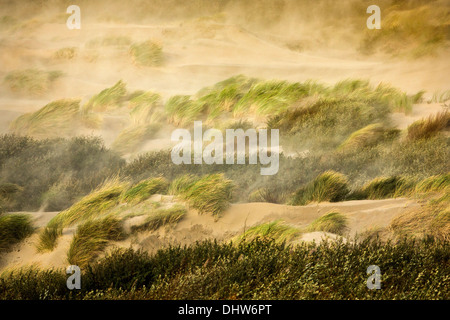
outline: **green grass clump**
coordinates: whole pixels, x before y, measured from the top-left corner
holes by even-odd
[[[184,199],[188,200],[192,207],[198,210],[200,214],[209,213],[215,216],[218,216],[228,207],[232,197],[232,192],[234,187],[232,181],[224,178],[224,174],[210,174],[202,177],[194,183],[189,186],[180,194]]]
[[[308,94],[308,90],[307,85],[298,83],[289,83],[285,81],[265,81],[254,84],[242,98],[236,104],[233,109],[235,114],[240,114],[245,112],[252,111],[260,115],[277,114],[286,110],[290,105]]]
[[[13,245],[19,242],[27,237],[32,234],[34,229],[32,223],[30,215],[24,214],[9,214],[5,215],[0,215],[0,253],[9,249]]]
[[[338,212],[330,212],[326,214],[315,220],[308,226],[307,230],[311,232],[316,231],[322,231],[340,235],[343,235],[348,228],[347,223],[347,218],[342,214]]]
[[[427,139],[435,135],[441,131],[445,129],[450,129],[450,111],[443,111],[434,115],[430,115],[428,118],[419,120],[415,122],[408,126],[407,131],[407,138],[410,140]]]
[[[162,109],[162,102],[160,94],[148,91],[138,95],[130,99],[128,107],[131,108],[130,115],[134,124],[143,124],[156,123],[161,121],[165,119],[165,115]]]
[[[55,59],[62,60],[70,60],[76,57],[77,53],[77,48],[73,47],[65,47],[67,48],[62,48],[56,51],[53,56],[54,56]]]
[[[147,125],[133,125],[122,130],[111,145],[111,149],[117,152],[122,155],[129,153],[133,153],[139,151],[139,148],[148,140],[153,138],[159,130],[161,126],[159,123],[155,123]]]
[[[130,54],[134,62],[139,65],[148,66],[159,66],[163,64],[164,58],[162,47],[159,43],[149,40],[144,42],[131,45],[130,50]]]
[[[332,171],[326,171],[305,186],[297,190],[293,196],[290,202],[291,205],[305,205],[311,202],[321,202],[326,201],[335,202],[344,200],[349,192],[348,183],[347,178],[343,174]]]
[[[38,252],[42,252],[51,251],[56,247],[58,238],[62,235],[62,228],[58,227],[45,227],[43,231],[40,233],[39,237],[39,241],[36,248],[37,248]]]
[[[73,265],[77,265],[81,268],[85,267],[88,263],[93,261],[96,257],[106,246],[110,240],[119,240],[123,239],[123,234],[120,220],[110,217],[105,217],[107,218],[89,220],[78,226],[67,254],[68,262]]]
[[[378,177],[370,181],[363,186],[361,190],[364,195],[366,199],[381,199],[390,198],[403,195],[414,189],[414,183],[406,178],[398,176],[393,176],[389,177]]]
[[[193,107],[194,102],[192,101],[190,96],[184,95],[177,95],[170,97],[167,101],[165,105],[165,109],[169,117],[169,121],[177,125],[182,125],[193,121],[198,113],[199,112],[195,109]]]
[[[54,82],[64,74],[59,71],[49,71],[49,72],[36,69],[27,69],[25,70],[21,70],[13,71],[9,73],[5,76],[4,80],[7,86],[14,92],[22,93],[35,96],[40,96],[45,94],[51,89]]]
[[[448,172],[447,174],[437,175],[432,176],[424,179],[417,184],[415,190],[418,192],[424,193],[431,192],[436,192],[449,189],[450,187],[450,175]]]
[[[126,85],[121,79],[115,85],[109,88],[103,90],[98,94],[92,97],[83,108],[83,112],[87,113],[91,111],[98,112],[102,112],[118,108],[124,100],[127,94]]]
[[[337,149],[344,150],[358,150],[365,147],[371,146],[379,142],[383,138],[385,130],[381,124],[377,123],[375,124],[371,124],[367,126],[352,133]]]
[[[245,231],[242,235],[238,237],[238,241],[250,241],[257,237],[273,239],[277,242],[289,242],[294,240],[301,235],[301,231],[294,227],[290,226],[284,222],[277,219],[276,221],[264,223],[256,226],[254,226]]]
[[[31,136],[38,138],[44,138],[61,137],[61,135],[69,136],[76,133],[77,127],[80,123],[80,100],[74,100],[64,99],[51,102],[37,111],[32,113],[28,113],[18,117],[10,124],[10,129],[13,133]]]
[[[135,204],[143,201],[147,199],[154,194],[161,193],[166,193],[168,187],[168,183],[165,178],[159,177],[157,178],[153,178],[142,181],[137,184],[129,189],[123,194],[122,201],[126,202],[130,204]]]
[[[95,190],[67,209],[61,212],[48,222],[47,228],[55,227],[64,228],[78,222],[89,219],[100,217],[108,212],[112,208],[119,203],[119,200],[122,194],[127,188],[127,183],[120,181],[116,178],[107,181]]]
[[[177,205],[166,209],[160,208],[155,210],[148,214],[143,224],[136,226],[132,226],[132,231],[139,231],[148,230],[153,231],[158,229],[161,227],[169,225],[174,225],[184,217],[187,211],[185,207],[181,205]]]
[[[200,178],[190,174],[186,174],[178,177],[171,182],[167,192],[172,195],[173,195],[186,193],[189,188],[196,182],[197,182]]]

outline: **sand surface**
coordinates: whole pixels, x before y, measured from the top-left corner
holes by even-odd
[[[343,238],[351,240],[355,235],[371,230],[388,228],[391,221],[394,217],[402,213],[419,208],[420,204],[411,199],[397,198],[398,199],[349,201],[337,203],[326,203],[312,204],[305,206],[293,206],[265,203],[255,203],[233,204],[217,219],[210,215],[199,215],[196,210],[190,209],[184,218],[174,226],[162,228],[156,231],[147,231],[131,237],[124,241],[112,243],[108,249],[115,247],[131,247],[135,249],[143,249],[149,252],[154,252],[169,245],[189,245],[205,239],[216,239],[226,241],[244,232],[253,226],[270,221],[281,220],[301,230],[308,226],[314,220],[331,211],[339,211],[347,217],[349,229]],[[23,266],[60,267],[67,267],[67,252],[74,232],[74,228],[65,229],[62,236],[58,241],[57,247],[50,253],[37,253],[36,246],[38,239],[38,233],[57,212],[40,212],[31,214],[36,228],[35,233],[21,243],[13,247],[12,251],[5,254],[0,262],[0,270]],[[336,235],[324,232],[304,232],[294,243],[302,241],[313,241],[320,242],[322,238],[337,239]],[[140,216],[132,219],[139,220]]]

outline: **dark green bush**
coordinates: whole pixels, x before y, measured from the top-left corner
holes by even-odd
[[[314,299],[448,299],[450,293],[449,278],[450,249],[448,240],[438,240],[427,237],[421,240],[405,239],[395,242],[381,242],[377,240],[367,240],[360,242],[324,241],[319,244],[307,243],[291,246],[271,240],[258,238],[248,242],[242,242],[237,245],[207,241],[187,247],[171,247],[160,250],[153,255],[130,249],[116,249],[98,262],[88,265],[82,272],[82,290],[69,294],[63,287],[64,276],[55,271],[42,271],[18,270],[13,274],[0,277],[0,299],[66,299],[70,298],[105,299]],[[367,277],[366,271],[369,265],[378,265],[381,271],[381,290],[369,290],[366,285]]]
[[[23,210],[36,210],[43,206],[47,206],[47,210],[55,211],[65,209],[75,202],[78,198],[88,193],[110,176],[118,171],[126,163],[119,156],[105,147],[102,140],[97,137],[78,137],[70,139],[54,139],[36,140],[31,138],[12,135],[0,135],[0,181],[17,184],[22,187],[23,191],[14,196],[14,205],[7,209],[16,211]]]
[[[31,219],[30,215],[24,214],[9,214],[7,215],[0,215],[0,253],[5,250],[6,250],[12,245],[22,240],[27,237],[33,232],[33,228]]]

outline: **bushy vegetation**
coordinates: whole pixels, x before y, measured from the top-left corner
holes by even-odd
[[[9,214],[5,215],[0,213],[0,254],[9,249],[13,245],[19,242],[30,235],[34,230],[31,219],[31,216],[26,214]]]
[[[285,191],[284,189],[280,188],[280,186],[269,186],[267,187],[259,188],[254,191],[249,195],[248,200],[250,202],[263,202],[280,204],[285,203],[288,196]]]
[[[4,79],[5,84],[14,92],[35,96],[40,96],[46,94],[52,87],[54,82],[64,74],[60,71],[44,71],[37,69],[28,69],[24,70],[19,70],[13,71],[7,74]]]
[[[97,262],[82,269],[82,290],[74,292],[67,289],[65,270],[20,269],[1,275],[0,280],[0,299],[184,299],[357,299],[447,299],[450,293],[448,281],[449,241],[429,238],[418,240],[405,239],[401,241],[383,243],[379,241],[345,242],[339,241],[315,243],[300,243],[294,246],[288,246],[282,242],[278,243],[271,239],[256,238],[252,241],[245,241],[237,244],[206,241],[187,247],[171,247],[160,250],[152,255],[130,249],[116,249]],[[369,265],[378,265],[381,271],[381,290],[369,290],[366,285],[367,277],[366,270]]]
[[[101,139],[94,137],[78,137],[70,139],[54,139],[36,140],[32,138],[13,135],[0,135],[0,175],[2,183],[12,183],[22,188],[22,191],[12,195],[12,201],[4,209],[12,211],[37,210],[41,207],[56,211],[65,209],[71,205],[80,197],[85,195],[94,189],[107,178],[115,173],[124,165],[125,161],[105,147]]]
[[[347,221],[347,217],[342,214],[338,212],[330,212],[326,214],[315,220],[308,226],[307,230],[312,232],[313,231],[322,231],[342,235],[348,230]]]
[[[14,195],[23,190],[24,189],[15,184],[11,183],[4,183],[0,184],[0,214],[4,212],[7,208],[12,206],[11,202],[13,201],[14,197]]]

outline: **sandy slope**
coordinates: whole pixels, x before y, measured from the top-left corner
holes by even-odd
[[[149,252],[174,244],[188,245],[206,239],[228,240],[255,225],[262,223],[279,219],[291,225],[301,229],[307,226],[313,221],[324,214],[333,210],[337,210],[347,216],[349,221],[349,234],[346,236],[351,238],[358,234],[371,229],[380,229],[388,227],[392,219],[399,214],[420,207],[414,200],[398,198],[399,199],[350,201],[345,202],[312,204],[305,206],[292,206],[264,203],[232,204],[229,209],[224,212],[221,218],[217,219],[209,215],[200,215],[194,210],[189,210],[187,215],[175,227],[163,228],[154,232],[143,232],[136,237],[132,237],[124,241],[114,243],[110,246],[141,248]],[[0,263],[0,270],[20,266],[29,265],[47,267],[67,267],[66,255],[74,232],[73,228],[65,230],[55,250],[49,253],[40,254],[36,251],[35,246],[38,240],[39,229],[30,237],[14,247],[12,251],[4,255]],[[32,214],[36,228],[42,228],[57,212],[41,212]],[[337,236],[322,232],[303,233],[297,241],[319,241],[325,236],[333,239]]]

